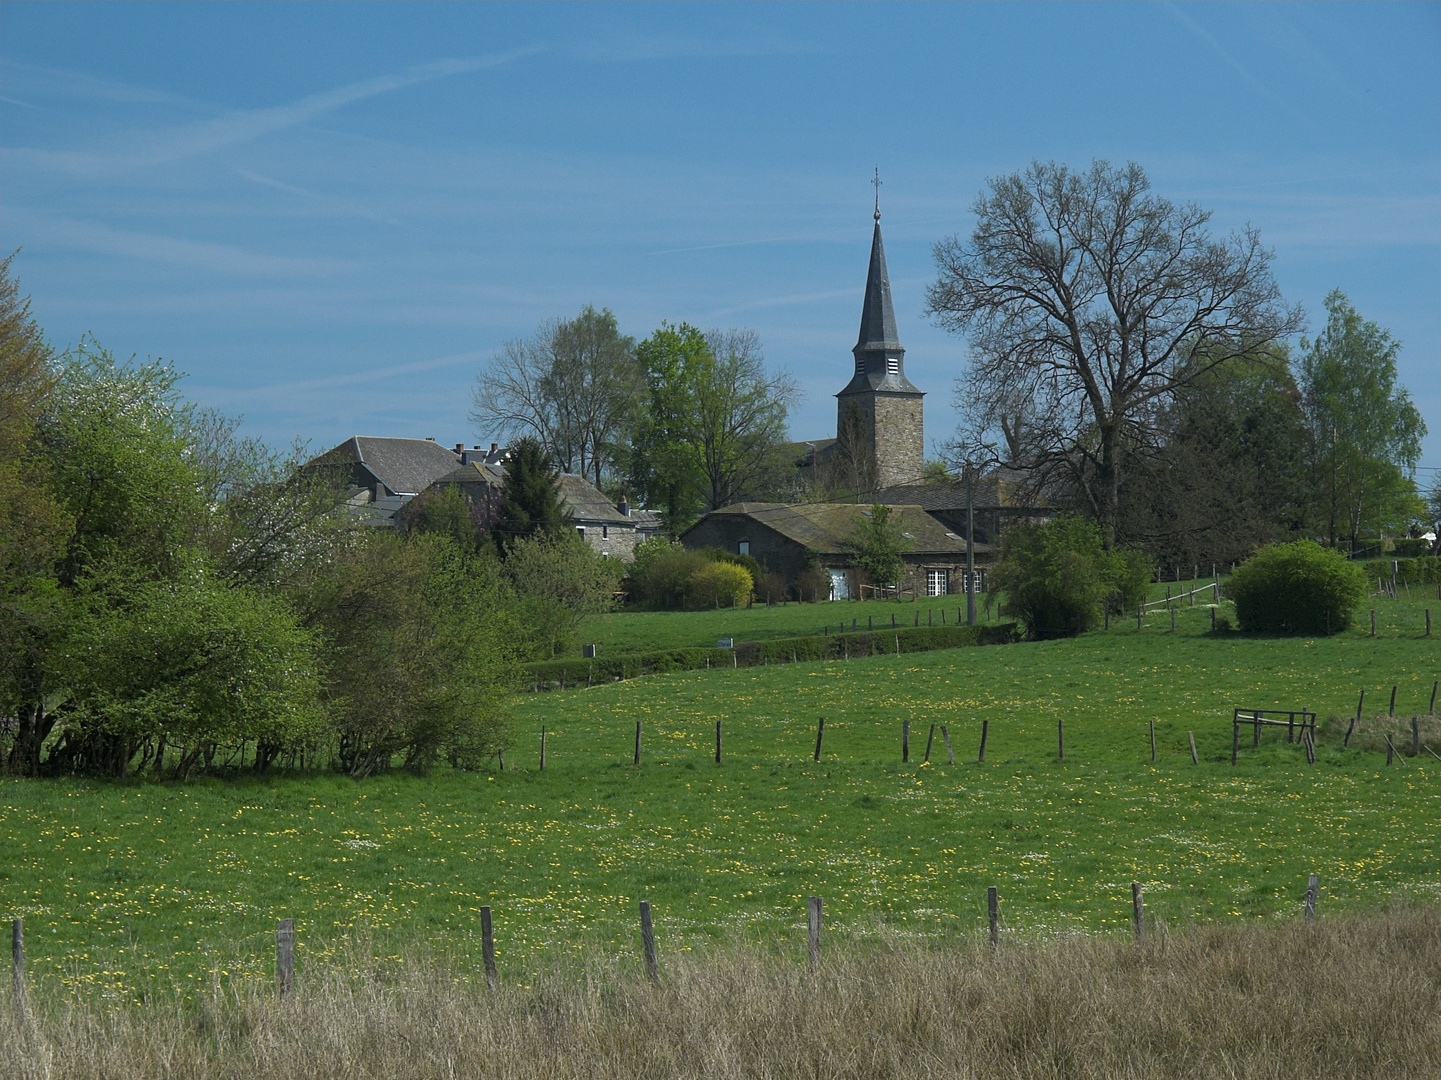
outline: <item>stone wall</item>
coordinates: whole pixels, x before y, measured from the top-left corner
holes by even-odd
[[[578,522],[577,527],[584,527],[583,538],[597,552],[628,563],[633,561],[637,534],[634,526],[609,523],[601,524]]]
[[[872,392],[849,394],[838,397],[838,441],[846,441],[848,420],[857,430],[856,434],[869,443],[870,470],[877,488],[920,482],[924,468],[923,398],[920,394]]]

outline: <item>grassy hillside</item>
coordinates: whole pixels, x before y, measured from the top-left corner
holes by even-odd
[[[602,656],[663,649],[714,646],[719,638],[730,637],[737,641],[754,641],[837,632],[838,626],[850,631],[853,620],[858,630],[867,630],[869,618],[877,629],[891,626],[893,618],[898,626],[913,626],[918,613],[920,625],[941,625],[943,614],[947,624],[955,624],[958,611],[964,620],[965,596],[927,598],[914,603],[886,600],[804,603],[715,610],[642,612],[625,611],[585,618],[578,635],[583,642],[598,644]],[[978,620],[986,621],[985,598],[978,596]],[[994,603],[991,622],[996,620]]]
[[[1382,711],[1394,682],[1401,715],[1424,710],[1441,666],[1438,638],[1420,638],[1423,601],[1378,601],[1378,638],[1361,629],[1326,640],[1205,636],[1206,608],[1183,609],[1176,634],[1164,613],[1075,640],[657,677],[522,700],[506,773],[395,775],[356,784],[333,776],[124,785],[77,780],[0,782],[0,912],[26,916],[32,968],[75,982],[133,987],[269,970],[275,918],[296,916],[301,964],[329,955],[355,927],[374,933],[382,956],[419,935],[467,965],[478,957],[478,906],[494,906],[501,965],[515,971],[554,951],[604,957],[633,954],[636,899],[653,901],[662,953],[745,937],[801,955],[806,895],[822,894],[831,926],[864,932],[878,924],[944,937],[983,925],[985,886],[998,885],[1008,934],[1125,927],[1132,879],[1145,883],[1150,911],[1171,922],[1295,917],[1309,871],[1322,875],[1322,911],[1372,908],[1395,892],[1434,897],[1441,888],[1433,828],[1441,816],[1441,762],[1425,754],[1387,768],[1369,716],[1352,748],[1341,750],[1337,724],[1312,767],[1282,733],[1229,765],[1231,707],[1308,707],[1337,718],[1352,713],[1359,688]],[[929,765],[920,763],[930,722],[947,724],[958,759],[948,766],[938,738]],[[644,721],[643,766],[630,767],[635,720]],[[823,761],[812,762],[816,717],[827,717]],[[912,721],[912,762],[900,763],[901,720]],[[991,721],[986,764],[975,762],[981,720]],[[715,721],[725,728],[725,762],[712,762]],[[540,726],[548,728],[548,768],[536,771]],[[1065,720],[1066,760],[1056,761],[1056,721]],[[1147,730],[1155,720],[1159,761],[1150,763]],[[1428,718],[1423,737],[1441,752],[1441,733]],[[1202,761],[1192,766],[1186,732],[1194,730]]]

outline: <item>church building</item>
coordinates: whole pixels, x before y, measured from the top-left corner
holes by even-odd
[[[881,233],[878,201],[858,339],[853,351],[855,365],[852,380],[837,394],[837,440],[834,453],[851,455],[854,470],[875,489],[920,482],[924,470],[923,394],[904,373],[904,349],[899,341]]]

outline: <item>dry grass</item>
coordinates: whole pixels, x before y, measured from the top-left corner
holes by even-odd
[[[1441,755],[1441,715],[1427,714],[1389,716],[1384,713],[1363,716],[1356,726],[1348,745],[1353,750],[1385,753],[1387,749],[1386,736],[1390,735],[1396,753],[1409,757],[1413,756],[1413,720],[1421,745],[1420,756],[1428,758],[1428,749]],[[1318,725],[1318,742],[1340,747],[1351,721],[1351,717],[1329,716]],[[1269,729],[1269,734],[1278,729]]]
[[[25,1024],[0,1023],[0,1075],[21,1078],[207,1077],[268,1080],[320,1077],[694,1078],[889,1077],[1435,1077],[1441,1060],[1441,908],[1410,906],[1371,916],[1338,917],[1315,924],[1217,925],[1158,935],[1141,947],[1114,938],[1072,937],[1050,942],[1005,942],[996,956],[983,943],[933,947],[889,937],[830,945],[820,971],[812,976],[790,960],[747,950],[665,963],[659,987],[617,966],[550,972],[493,993],[426,960],[410,961],[388,974],[342,966],[302,972],[297,996],[279,1004],[268,985],[253,982],[197,999],[125,1004],[51,996],[48,986],[32,987]]]

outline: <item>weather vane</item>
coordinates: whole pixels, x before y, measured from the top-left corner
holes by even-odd
[[[879,222],[881,215],[879,208],[879,189],[882,183],[879,177],[878,165],[877,165],[872,183],[876,190],[875,199],[874,221]]]

